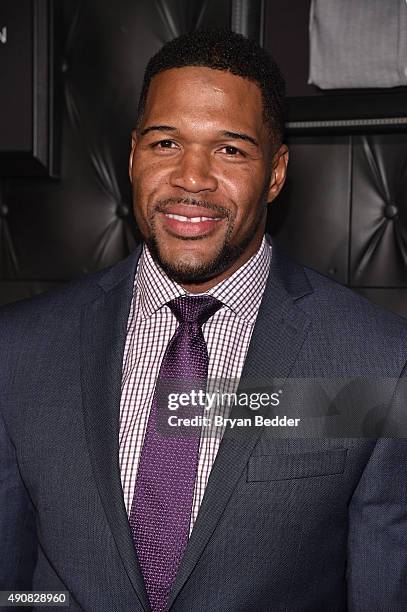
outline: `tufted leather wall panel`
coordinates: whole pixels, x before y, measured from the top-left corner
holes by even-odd
[[[349,239],[351,161],[351,137],[346,136],[316,138],[306,137],[289,139],[290,153],[289,169],[286,182],[282,192],[269,211],[269,223],[270,231],[293,257],[305,264],[322,272],[345,284],[349,282],[348,269]]]
[[[287,184],[270,215],[270,226],[277,239],[296,259],[353,288],[375,302],[407,317],[407,134],[401,133],[364,135],[303,137],[291,138],[291,158]]]
[[[139,236],[131,212],[131,198],[127,172],[127,158],[143,71],[148,58],[168,39],[204,24],[227,25],[231,18],[231,3],[227,0],[190,1],[184,0],[118,0],[114,2],[97,0],[63,0],[63,60],[61,65],[64,103],[62,126],[61,176],[59,180],[41,179],[3,179],[0,184],[0,302],[4,303],[34,294],[116,262],[132,250]],[[407,228],[407,133],[386,134],[290,137],[291,159],[288,178],[284,191],[270,209],[269,229],[280,243],[298,260],[362,292],[369,298],[407,316],[406,232]]]
[[[407,134],[389,135],[362,136],[354,139],[353,158],[352,197],[357,206],[352,209],[351,237],[352,242],[351,265],[351,285],[363,287],[407,287]]]

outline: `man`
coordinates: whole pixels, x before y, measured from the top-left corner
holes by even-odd
[[[380,397],[388,421],[401,415],[407,333],[404,321],[377,308],[345,288],[291,261],[264,237],[267,209],[283,186],[289,153],[282,140],[283,80],[274,62],[254,43],[230,32],[210,31],[188,34],[165,45],[147,66],[130,158],[135,216],[145,242],[126,260],[62,290],[2,309],[0,327],[1,438],[0,521],[1,536],[0,589],[32,588],[37,591],[69,591],[69,609],[100,612],[158,610],[189,611],[398,611],[407,610],[407,444],[396,436],[383,438],[369,427]],[[234,405],[207,412],[206,400],[193,403],[192,394],[208,389],[236,393]],[[213,420],[191,429],[184,419],[174,428],[169,416],[181,415],[183,402],[197,418],[209,412]],[[244,405],[239,398],[259,399],[258,389],[271,389],[269,405]],[[273,417],[287,417],[270,427]],[[364,421],[357,431],[353,421]]]

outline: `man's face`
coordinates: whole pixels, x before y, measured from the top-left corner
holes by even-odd
[[[148,93],[144,115],[138,131],[133,137],[130,167],[135,215],[138,226],[154,257],[170,277],[194,291],[204,291],[229,276],[254,254],[260,245],[265,229],[267,206],[278,194],[284,182],[288,153],[284,144],[277,152],[273,152],[267,127],[264,122],[261,92],[255,83],[230,73],[203,67],[183,67],[162,72],[153,78]]]

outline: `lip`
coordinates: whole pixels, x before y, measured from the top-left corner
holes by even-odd
[[[194,214],[187,215],[185,210],[181,213],[176,213],[171,210],[165,213],[160,213],[160,217],[162,218],[164,227],[167,231],[173,235],[185,238],[191,238],[204,237],[219,227],[224,221],[226,217],[217,218],[213,216],[213,210],[210,215],[207,209],[203,211],[205,213],[198,212],[198,208],[194,208]],[[175,214],[190,218],[195,217],[212,217],[211,219],[207,219],[197,222],[179,220],[170,217],[169,214]]]
[[[187,217],[191,218],[196,217],[207,217],[216,218],[224,216],[214,210],[209,209],[201,206],[184,204],[178,204],[174,203],[174,204],[167,206],[164,210],[160,211],[165,214],[173,214]]]

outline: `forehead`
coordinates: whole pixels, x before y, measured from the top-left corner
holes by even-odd
[[[151,82],[147,98],[143,123],[153,121],[167,117],[171,117],[181,121],[189,119],[197,121],[217,117],[235,123],[240,123],[257,131],[263,123],[263,106],[260,88],[257,84],[247,79],[227,72],[204,67],[196,67],[192,66],[165,70],[154,77]]]

